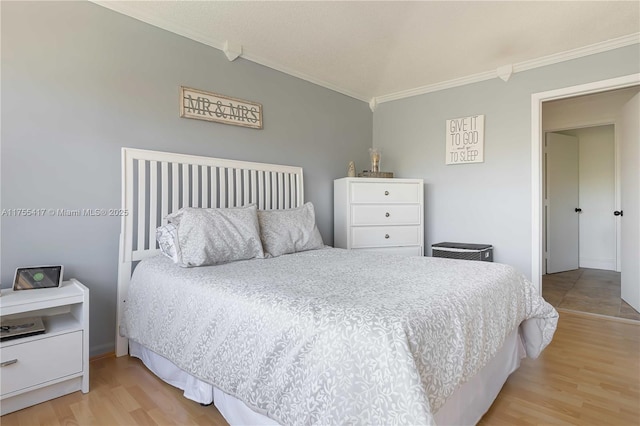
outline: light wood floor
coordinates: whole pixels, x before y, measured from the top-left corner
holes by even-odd
[[[562,311],[558,329],[552,343],[537,360],[524,359],[520,369],[511,375],[492,407],[481,421],[479,425],[612,425],[619,426],[640,424],[640,324],[592,317]],[[203,407],[184,398],[179,391],[157,379],[137,359],[106,357],[91,362],[91,391],[85,395],[79,392],[45,403],[3,416],[0,421],[3,426],[22,425],[144,425],[167,424],[192,425],[227,425],[214,406]]]
[[[619,272],[585,268],[542,276],[542,295],[552,306],[559,308],[640,321],[640,313],[634,310],[631,306],[621,299],[621,285]]]

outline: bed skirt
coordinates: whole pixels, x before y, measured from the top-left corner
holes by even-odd
[[[525,357],[525,351],[518,328],[507,337],[502,348],[496,355],[478,374],[458,388],[440,409],[435,413],[434,418],[437,425],[475,425],[491,406],[510,374],[519,367],[521,359]],[[180,369],[168,360],[130,339],[129,345],[130,355],[140,359],[148,369],[165,382],[184,391],[185,397],[196,402],[207,405],[213,403],[230,425],[279,425],[264,414],[252,410],[240,400],[195,377]]]

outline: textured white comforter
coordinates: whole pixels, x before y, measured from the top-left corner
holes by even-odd
[[[268,259],[256,259],[215,266],[185,269],[160,256],[141,261],[134,272],[126,304],[122,333],[168,359],[187,372],[244,401],[249,407],[283,424],[433,424],[433,416],[457,387],[478,372],[500,348],[506,336],[521,323],[528,355],[535,358],[552,339],[559,314],[541,298],[525,278],[511,267],[502,264],[421,257],[400,257],[327,248]]]

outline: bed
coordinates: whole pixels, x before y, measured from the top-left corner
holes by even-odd
[[[293,211],[304,207],[302,169],[129,149],[123,149],[123,208],[130,213],[123,218],[121,239],[117,354],[137,356],[160,378],[184,390],[186,397],[205,404],[213,402],[230,424],[474,424],[482,417],[524,355],[536,357],[553,338],[558,313],[538,295],[537,290],[513,268],[500,264],[419,257],[403,257],[319,247],[268,258],[253,258],[209,266],[183,268],[159,253],[154,231],[169,215],[184,207],[225,208],[252,205],[261,210]]]

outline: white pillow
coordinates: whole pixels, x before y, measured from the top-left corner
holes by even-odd
[[[260,226],[260,233],[265,254],[268,257],[276,257],[285,254],[322,248],[324,247],[323,241],[316,225],[314,208],[311,202],[307,202],[301,207],[293,209],[279,210],[258,210],[258,218]]]
[[[175,236],[173,240],[175,248],[175,256],[171,255],[170,244],[164,239],[159,242],[161,246],[165,245],[170,258],[183,267],[188,267],[212,265],[253,258],[264,258],[260,237],[256,205],[251,205],[239,208],[217,209],[184,208],[175,213],[167,216],[167,220],[175,227]],[[159,230],[158,234],[169,239],[165,234],[170,234],[171,229]]]

